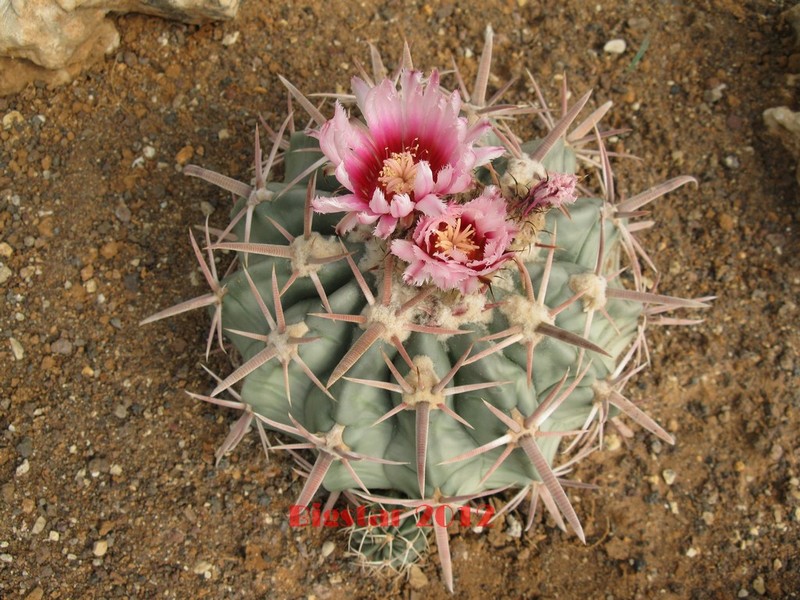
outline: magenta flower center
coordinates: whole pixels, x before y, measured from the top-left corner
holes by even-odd
[[[479,260],[483,255],[480,245],[475,243],[477,233],[472,223],[464,225],[461,218],[456,218],[455,224],[442,223],[434,233],[437,238],[434,244],[436,250],[446,255],[451,256],[454,251],[462,252],[466,256],[468,260]]]
[[[414,160],[414,155],[408,151],[402,152],[393,152],[388,158],[383,161],[383,165],[378,180],[382,186],[387,196],[392,196],[396,194],[408,194],[413,190],[417,172],[417,165]]]

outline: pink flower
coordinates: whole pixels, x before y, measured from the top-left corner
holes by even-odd
[[[446,209],[441,197],[466,191],[473,183],[472,170],[503,153],[500,147],[473,148],[473,143],[490,127],[485,119],[470,127],[465,118],[459,116],[461,101],[457,92],[447,95],[440,90],[438,74],[435,70],[425,84],[419,71],[403,71],[400,76],[400,90],[388,78],[372,88],[359,78],[353,78],[353,90],[366,124],[349,119],[343,107],[337,101],[334,117],[323,125],[317,135],[322,152],[333,163],[337,180],[350,192],[340,196],[314,198],[314,210],[323,213],[347,212],[337,228],[346,232],[358,223],[367,224],[376,223],[375,235],[387,238],[399,226],[411,226],[415,211],[431,217],[440,214]]]
[[[450,203],[441,215],[420,217],[410,240],[393,240],[390,249],[393,254],[410,264],[403,273],[404,282],[419,286],[430,281],[443,290],[458,289],[464,294],[476,291],[481,284],[481,280],[501,267],[513,254],[507,250],[518,230],[517,226],[507,219],[506,206],[498,188],[490,185],[476,198],[465,204]]]
[[[572,204],[577,198],[576,189],[577,177],[573,174],[550,172],[545,179],[533,185],[525,198],[522,198],[515,202],[512,211],[520,214],[522,218],[527,217],[531,212],[539,210],[547,210],[551,208],[558,208],[565,204]]]

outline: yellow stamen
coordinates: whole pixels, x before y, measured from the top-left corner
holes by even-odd
[[[474,243],[475,229],[471,223],[462,229],[462,223],[460,218],[457,218],[454,225],[448,224],[445,229],[434,232],[438,238],[435,243],[435,247],[439,251],[449,255],[455,250],[462,252],[470,258],[474,258],[473,254],[478,251],[480,247]]]
[[[400,153],[396,152],[392,153],[390,157],[385,160],[378,180],[383,186],[386,193],[393,194],[406,194],[413,190],[417,172],[417,166],[414,160],[414,155],[410,152],[406,151]]]

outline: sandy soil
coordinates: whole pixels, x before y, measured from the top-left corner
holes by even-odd
[[[458,598],[792,598],[800,596],[800,469],[800,370],[797,298],[800,294],[799,205],[791,160],[762,127],[761,112],[769,106],[794,103],[800,56],[779,16],[792,2],[708,0],[695,2],[567,1],[556,3],[488,0],[476,11],[471,3],[303,1],[291,3],[247,1],[235,22],[197,27],[137,16],[118,18],[123,41],[119,53],[69,86],[52,91],[36,87],[0,100],[0,115],[19,110],[24,121],[0,133],[0,242],[4,301],[0,324],[0,598],[376,598],[388,596],[446,598],[435,555],[427,558],[414,582],[362,574],[345,555],[346,541],[338,531],[290,530],[286,511],[302,485],[288,458],[277,456],[266,464],[252,435],[216,469],[213,455],[234,415],[190,400],[182,390],[208,391],[209,379],[200,367],[207,321],[199,312],[146,328],[136,326],[143,317],[200,291],[186,231],[210,212],[212,224],[223,222],[230,200],[203,183],[180,176],[178,164],[187,160],[247,179],[257,115],[276,125],[286,114],[285,92],[276,78],[282,73],[307,92],[347,89],[357,61],[368,62],[367,40],[376,43],[386,57],[397,57],[405,34],[420,67],[448,66],[451,54],[471,78],[487,21],[496,30],[496,86],[529,67],[554,99],[564,70],[574,91],[595,88],[594,102],[615,101],[609,125],[633,128],[614,146],[645,159],[616,164],[621,192],[630,194],[681,172],[697,175],[701,186],[673,193],[652,210],[659,225],[644,239],[663,272],[660,290],[677,295],[719,297],[701,325],[652,331],[653,368],[639,379],[633,395],[678,438],[673,448],[638,430],[634,439],[591,458],[575,475],[601,489],[570,494],[587,532],[586,546],[545,518],[519,540],[498,527],[489,534],[451,531]],[[602,53],[604,42],[620,37],[629,45],[621,57]],[[530,91],[520,82],[510,98],[524,100]],[[211,367],[225,371],[224,357],[215,357]],[[650,44],[638,62],[633,59],[647,39]],[[327,557],[320,551],[327,540],[335,546]],[[153,158],[141,158],[147,145],[156,150]]]

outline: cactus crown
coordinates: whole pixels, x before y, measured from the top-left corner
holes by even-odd
[[[530,500],[529,527],[539,498],[562,529],[568,525],[584,540],[580,522],[564,490],[570,465],[602,445],[604,428],[622,413],[670,444],[673,438],[624,395],[626,382],[647,364],[646,324],[691,322],[661,315],[675,308],[703,308],[704,300],[684,300],[647,290],[642,265],[653,266],[634,234],[653,224],[640,218],[647,203],[694,179],[681,176],[628,199],[617,200],[603,133],[596,127],[610,104],[577,121],[590,96],[583,96],[556,119],[546,107],[500,105],[486,98],[491,40],[490,29],[473,93],[443,91],[436,70],[427,79],[412,67],[407,50],[399,72],[387,78],[377,57],[374,75],[353,79],[352,115],[339,100],[330,121],[288,81],[284,84],[317,124],[310,132],[295,132],[290,116],[281,126],[265,161],[256,133],[254,182],[244,183],[193,165],[184,170],[237,195],[230,224],[221,232],[205,227],[205,257],[193,234],[189,237],[211,292],[145,319],[145,323],[203,306],[213,314],[205,353],[228,337],[243,362],[208,394],[192,397],[243,412],[218,451],[218,458],[234,448],[254,423],[265,448],[291,450],[308,476],[295,504],[306,508],[323,488],[336,497],[402,509],[409,522],[381,530],[353,525],[350,546],[368,563],[400,569],[419,556],[426,544],[414,530],[419,512],[427,507],[478,511],[469,504],[507,489],[514,495],[503,511]],[[511,118],[537,112],[549,131],[543,139],[523,143],[510,128]],[[447,588],[453,587],[446,523],[431,522]],[[216,273],[215,253],[236,251],[236,268],[221,280]],[[587,191],[575,175],[579,166],[600,173],[600,193]],[[271,446],[266,430],[284,433],[293,440]],[[273,169],[282,159],[283,180],[273,181]],[[311,450],[309,463],[295,450]]]

